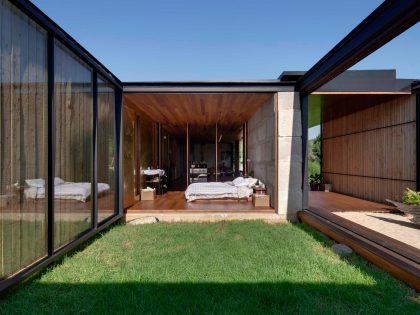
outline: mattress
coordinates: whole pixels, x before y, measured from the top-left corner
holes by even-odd
[[[91,183],[85,182],[76,183],[74,182],[65,182],[61,184],[55,185],[54,190],[54,199],[62,199],[77,200],[82,202],[86,202],[87,198],[91,195]],[[31,187],[26,188],[24,192],[26,198],[33,199],[41,199],[45,198],[45,187],[29,186]],[[105,183],[98,183],[98,194],[104,193],[110,189],[109,185]]]
[[[238,187],[231,185],[233,184],[218,182],[210,182],[206,183],[194,183],[188,186],[185,192],[186,201],[191,202],[195,200],[200,200],[207,199],[205,200],[218,199],[234,199],[247,198],[251,196],[253,191],[252,188],[246,187]]]

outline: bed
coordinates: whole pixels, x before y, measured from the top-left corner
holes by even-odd
[[[84,202],[90,197],[91,193],[91,183],[87,182],[66,182],[59,178],[55,178],[54,189],[54,199],[60,199],[75,200],[79,201]],[[41,199],[45,198],[45,183],[43,179],[30,179],[26,181],[26,187],[24,191],[25,197],[29,199]],[[103,194],[110,190],[110,186],[105,183],[98,183],[98,195]]]
[[[251,196],[253,192],[253,187],[257,184],[258,180],[253,178],[247,178],[237,177],[234,181],[230,182],[218,182],[196,183],[190,184],[187,188],[185,192],[185,197],[188,202],[192,202],[196,200],[207,200],[230,199],[247,199]]]

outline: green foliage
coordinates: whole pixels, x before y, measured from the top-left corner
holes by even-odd
[[[0,301],[0,314],[227,314],[375,314],[420,314],[420,300],[410,288],[355,254],[343,259],[331,251],[332,240],[303,224],[269,224],[254,222],[228,222],[193,224],[158,224],[134,226],[119,225],[112,228],[83,249],[65,258],[33,281],[22,286]]]
[[[420,205],[420,192],[416,192],[408,188],[404,191],[402,199],[404,204],[411,205]]]
[[[315,139],[310,140],[308,143],[308,172],[309,182],[311,181],[311,177],[321,174],[321,137],[319,134]]]
[[[309,176],[309,184],[321,184],[323,182],[323,178],[321,174],[314,174]]]
[[[320,174],[320,163],[316,161],[309,160],[308,163],[308,173],[309,179],[312,175],[319,174]]]
[[[320,134],[314,139],[312,147],[312,153],[314,157],[315,160],[319,162],[321,161],[321,136]]]

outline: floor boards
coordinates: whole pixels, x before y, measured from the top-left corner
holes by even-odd
[[[139,201],[131,207],[126,210],[126,212],[139,212],[143,211],[152,212],[195,212],[200,211],[221,212],[225,211],[246,212],[274,212],[274,209],[269,207],[254,207],[251,201],[237,200],[208,200],[189,202],[185,201],[184,191],[169,191],[163,195],[159,195],[154,201]]]

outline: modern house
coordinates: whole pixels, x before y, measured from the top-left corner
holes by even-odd
[[[420,18],[420,4],[416,1],[386,1],[380,6],[312,68],[306,72],[286,71],[274,80],[210,82],[122,82],[61,28],[27,0],[0,0],[0,236],[0,292],[50,263],[122,217],[130,219],[153,215],[165,220],[200,219],[254,219],[304,221],[339,241],[350,245],[360,254],[420,290],[420,249],[372,232],[334,214],[352,207],[358,211],[383,208],[385,199],[399,200],[405,187],[420,190],[420,143],[419,139],[420,91],[417,79],[397,79],[395,70],[345,70],[418,22]],[[332,185],[334,193],[310,193],[307,178],[307,154],[308,128],[320,124],[322,149],[321,171],[325,180]],[[263,207],[249,197],[262,188],[265,203]],[[247,183],[231,183],[239,177]]]

